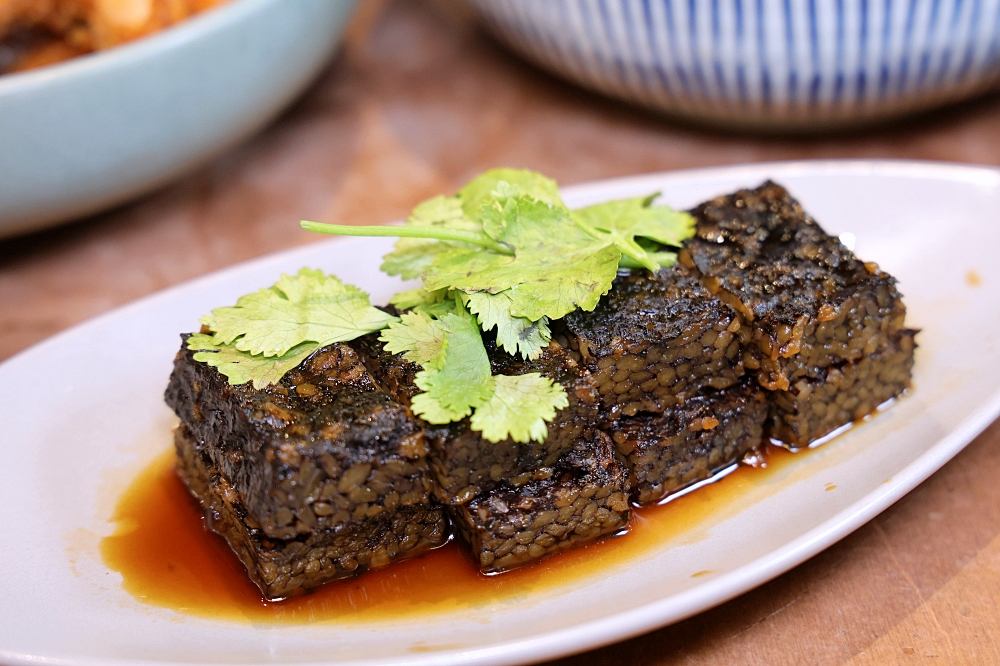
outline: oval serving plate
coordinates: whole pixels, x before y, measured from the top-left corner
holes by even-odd
[[[693,533],[680,534],[645,554],[573,583],[442,614],[390,621],[275,625],[208,620],[141,603],[122,589],[120,575],[106,568],[98,552],[99,539],[114,530],[109,520],[117,497],[141,468],[168,449],[173,418],[161,398],[181,332],[192,328],[203,313],[305,265],[323,268],[372,292],[374,302],[383,302],[400,285],[377,270],[391,239],[329,240],[243,264],[156,294],[53,337],[0,365],[0,402],[4,407],[4,435],[0,442],[0,506],[4,506],[5,528],[0,535],[0,661],[11,664],[260,663],[268,662],[378,664],[522,663],[573,653],[632,636],[693,615],[763,583],[819,552],[875,516],[942,466],[1000,413],[1000,358],[994,333],[1000,326],[1000,310],[982,305],[998,302],[1000,227],[1000,170],[911,162],[807,162],[756,165],[640,176],[566,188],[565,199],[572,207],[661,189],[665,201],[678,208],[769,178],[782,182],[832,234],[855,233],[858,254],[898,276],[909,310],[909,325],[921,328],[913,392],[874,419],[787,465]]]

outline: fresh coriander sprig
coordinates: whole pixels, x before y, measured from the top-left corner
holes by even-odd
[[[396,294],[389,302],[405,311],[399,319],[371,306],[368,295],[318,271],[303,269],[297,276],[285,276],[274,286],[240,298],[234,307],[218,308],[201,320],[210,332],[189,336],[188,347],[197,352],[194,358],[218,368],[234,384],[250,382],[259,388],[272,384],[322,346],[381,330],[385,348],[421,366],[414,383],[421,391],[411,400],[412,411],[430,423],[443,424],[469,417],[470,427],[491,442],[544,440],[558,410],[569,405],[565,388],[536,372],[515,376],[493,375],[481,333],[495,330],[497,344],[511,354],[534,360],[551,341],[549,322],[577,309],[591,310],[610,288],[619,268],[644,268],[655,271],[676,261],[676,253],[658,248],[678,246],[694,232],[692,216],[651,204],[656,195],[606,203],[570,211],[560,197],[555,181],[528,170],[496,169],[474,179],[454,196],[437,196],[418,204],[404,226],[351,226],[301,222],[303,229],[337,235],[398,237],[395,250],[385,256],[382,268],[387,274],[421,279],[424,287]]]
[[[451,309],[434,316],[423,310],[404,313],[399,320],[388,325],[380,337],[388,352],[402,354],[404,358],[423,367],[415,378],[415,385],[423,391],[411,398],[412,411],[430,424],[444,424],[460,420],[471,415],[470,427],[489,441],[498,442],[510,439],[516,442],[543,441],[548,435],[547,422],[554,420],[557,410],[569,405],[564,387],[537,372],[514,376],[492,375],[490,362],[476,320],[459,299],[450,301]]]
[[[479,246],[500,254],[511,256],[515,254],[514,250],[495,242],[483,233],[470,232],[439,227],[410,227],[394,225],[337,225],[303,220],[299,223],[304,230],[331,235],[366,237],[392,237],[463,242]],[[661,267],[674,265],[677,255],[673,252],[647,252],[637,245],[639,252],[623,254],[619,262],[619,268],[637,269],[644,268],[655,271]]]
[[[435,197],[417,206],[404,226],[363,227],[302,222],[303,228],[324,233],[359,236],[399,236],[395,250],[386,255],[382,267],[389,274],[421,279],[425,290],[434,292],[457,291],[463,294],[469,309],[476,314],[483,330],[496,329],[498,343],[509,353],[535,358],[549,341],[548,320],[557,319],[577,309],[591,310],[608,290],[619,268],[643,268],[654,271],[677,262],[675,252],[655,250],[660,246],[677,246],[693,233],[694,222],[690,215],[652,204],[656,195],[609,202],[570,212],[560,198],[554,181],[527,170],[497,169],[477,177],[453,197]],[[420,302],[410,293],[401,302]]]
[[[257,389],[274,383],[319,348],[337,342],[345,342],[381,329],[399,319],[371,306],[368,294],[318,270],[303,268],[295,276],[283,275],[275,285],[238,298],[236,306],[216,308],[200,322],[211,332],[192,335],[188,339],[187,348],[197,351],[194,359],[218,368],[234,385],[251,381]]]
[[[406,227],[395,225],[337,225],[302,220],[299,225],[305,230],[332,235],[363,237],[391,237],[454,241],[470,243],[510,257],[515,254],[514,250],[493,241],[484,234],[445,229],[440,227]],[[655,271],[661,267],[674,265],[677,255],[673,252],[647,252],[643,250],[641,253],[623,255],[619,261],[619,268],[637,269],[644,268]]]

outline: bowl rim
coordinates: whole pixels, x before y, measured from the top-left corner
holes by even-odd
[[[141,38],[104,50],[80,55],[61,62],[31,70],[0,75],[0,98],[36,88],[49,86],[88,75],[92,75],[137,63],[183,47],[219,31],[249,15],[256,13],[272,5],[280,4],[283,0],[231,0],[224,4],[210,8],[173,25]]]

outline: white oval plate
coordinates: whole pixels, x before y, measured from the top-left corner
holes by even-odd
[[[844,537],[904,495],[955,455],[1000,412],[1000,355],[997,351],[1000,226],[1000,170],[909,162],[806,162],[757,165],[641,176],[567,188],[564,195],[572,207],[662,189],[665,201],[680,208],[770,177],[786,185],[831,233],[854,232],[860,257],[876,261],[899,278],[912,326],[921,328],[913,393],[868,423],[795,462],[693,539],[681,539],[576,584],[440,616],[380,623],[274,626],[205,620],[138,602],[120,587],[120,575],[105,568],[97,552],[98,538],[113,531],[109,519],[116,497],[138,470],[168,448],[172,417],[161,398],[181,332],[191,330],[200,315],[305,264],[329,270],[372,292],[374,302],[382,302],[400,285],[377,270],[389,240],[341,240],[319,243],[253,261],[159,293],[60,334],[0,365],[0,401],[5,416],[0,451],[0,503],[5,518],[0,537],[0,661],[11,664],[204,663],[268,662],[382,664],[518,663],[556,657],[613,642],[683,619],[766,582]]]

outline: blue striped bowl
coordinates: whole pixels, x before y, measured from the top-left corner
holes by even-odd
[[[1000,77],[1000,0],[469,0],[495,35],[520,54],[555,73],[591,89],[668,113],[731,126],[788,130],[810,130],[883,119],[952,102],[994,87]]]

